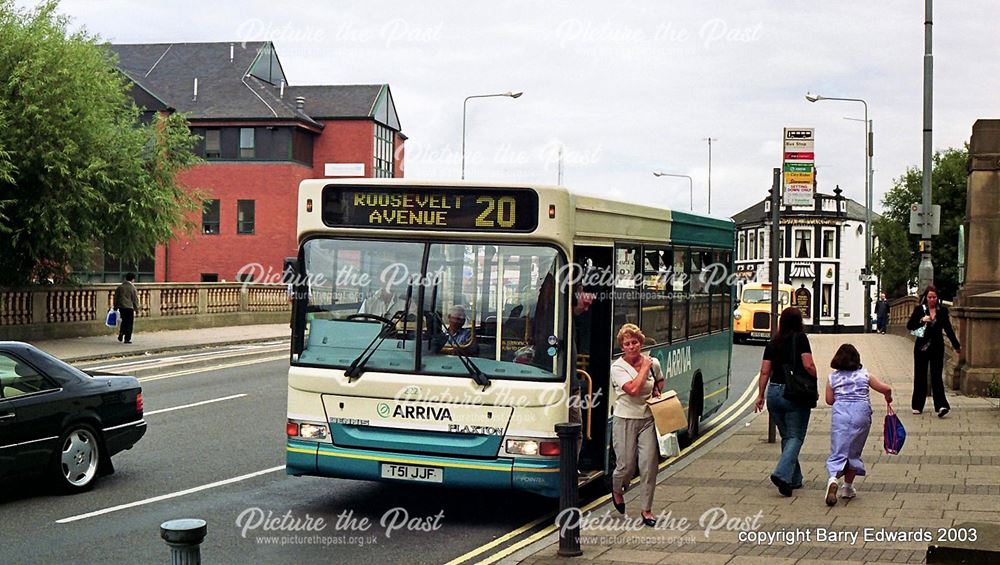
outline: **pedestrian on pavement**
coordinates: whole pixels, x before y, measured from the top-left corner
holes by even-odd
[[[664,380],[659,361],[640,352],[646,337],[635,324],[626,323],[618,332],[617,340],[623,354],[611,364],[611,380],[618,397],[614,403],[613,434],[613,443],[616,459],[616,467],[613,473],[612,497],[615,508],[621,513],[625,513],[624,490],[635,474],[637,458],[642,490],[642,521],[647,526],[653,527],[657,524],[652,512],[655,482],[658,471],[659,453],[654,420],[646,400],[660,395]]]
[[[811,411],[816,403],[797,403],[783,397],[786,384],[785,366],[790,366],[796,373],[805,374],[815,379],[817,374],[808,338],[804,332],[801,312],[795,306],[783,309],[779,319],[778,330],[765,348],[761,365],[758,386],[759,392],[755,407],[755,413],[764,409],[765,402],[781,437],[781,456],[770,478],[782,496],[791,496],[793,490],[801,488],[803,479],[798,457],[806,435]]]
[[[133,331],[135,313],[139,306],[138,294],[134,284],[135,274],[130,272],[125,275],[125,281],[120,284],[116,289],[114,293],[114,308],[120,312],[121,316],[121,322],[118,336],[118,340],[130,345]]]
[[[887,404],[892,404],[892,388],[867,372],[861,363],[859,351],[852,344],[842,344],[829,364],[834,371],[829,375],[825,393],[826,403],[832,406],[831,433],[831,453],[827,461],[829,477],[825,501],[828,506],[836,505],[840,476],[845,477],[841,498],[852,499],[857,495],[853,484],[855,476],[864,476],[866,472],[861,456],[872,424],[872,409],[869,396],[869,388],[883,394]]]
[[[907,324],[907,330],[914,331],[924,327],[923,337],[917,337],[914,346],[914,383],[912,401],[913,414],[921,414],[925,405],[927,390],[928,366],[930,370],[930,377],[934,407],[938,417],[942,418],[950,412],[950,406],[946,398],[942,376],[944,356],[944,339],[943,334],[947,334],[956,353],[961,353],[961,348],[950,321],[948,308],[940,304],[937,290],[934,286],[928,285],[920,304],[916,306]]]
[[[875,306],[875,310],[877,322],[877,331],[882,334],[886,334],[886,328],[889,311],[889,303],[884,292],[882,292]]]

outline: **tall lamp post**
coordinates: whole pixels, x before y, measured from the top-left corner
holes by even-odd
[[[871,167],[873,152],[873,143],[872,124],[868,117],[868,106],[865,100],[857,98],[828,97],[807,93],[805,97],[810,103],[825,100],[859,102],[864,105],[864,120],[866,124],[865,149],[866,160],[865,169],[865,206],[866,210],[865,221],[865,278],[863,284],[865,290],[864,303],[864,333],[871,333],[871,297],[870,293],[871,255],[872,240],[871,235],[871,194],[872,190],[871,183]]]
[[[663,176],[679,178],[685,178],[689,181],[690,201],[690,210],[693,211],[693,180],[691,176],[685,175],[667,173],[654,171],[653,174],[657,177],[663,177]]]
[[[711,176],[712,154],[712,142],[719,140],[716,138],[707,137],[702,139],[708,141],[708,201],[707,212],[710,216],[711,212]]]
[[[462,143],[461,179],[464,179],[466,133],[466,122],[467,104],[470,99],[477,98],[500,97],[507,97],[515,99],[521,96],[524,92],[509,92],[495,94],[473,95],[466,97],[463,103]]]

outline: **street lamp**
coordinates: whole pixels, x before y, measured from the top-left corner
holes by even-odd
[[[463,103],[462,145],[462,153],[461,178],[464,179],[465,153],[466,125],[466,117],[467,103],[470,99],[475,98],[502,97],[509,97],[515,99],[521,96],[524,92],[513,92],[509,91],[505,93],[478,95],[473,95],[466,97]]]
[[[690,199],[690,210],[693,211],[693,180],[691,176],[685,175],[667,173],[654,171],[653,174],[657,177],[664,177],[662,176],[681,178],[685,178],[689,181]]]
[[[871,165],[873,153],[873,144],[872,123],[868,118],[868,106],[866,100],[855,98],[827,97],[808,93],[804,96],[810,103],[825,100],[859,102],[864,105],[864,121],[867,125],[865,144],[866,163],[865,168],[865,206],[866,210],[865,221],[865,272],[866,278],[863,282],[865,292],[864,303],[865,307],[864,320],[865,333],[871,333],[871,307],[870,282],[867,277],[871,276],[871,249],[872,245],[871,232],[871,194],[872,190],[871,183]]]
[[[708,137],[702,139],[708,141],[708,201],[707,212],[710,216],[711,212],[711,174],[712,152],[712,142],[719,140],[715,138]]]

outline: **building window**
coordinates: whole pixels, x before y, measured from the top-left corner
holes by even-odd
[[[201,273],[201,282],[219,282],[218,273]]]
[[[240,128],[240,158],[255,158],[255,141],[254,128]]]
[[[746,232],[741,231],[739,235],[738,260],[747,260],[746,245]]]
[[[786,256],[785,251],[785,247],[784,243],[785,239],[785,232],[784,228],[779,228],[779,258],[783,258]]]
[[[221,158],[221,133],[219,129],[207,129],[205,133],[205,155],[206,159],[216,159]]]
[[[823,228],[822,233],[822,257],[827,258],[835,258],[835,242],[836,230],[833,228]]]
[[[759,248],[758,257],[762,259],[766,257],[765,252],[765,242],[766,240],[765,235],[765,231],[761,229],[762,230],[758,230],[758,244]]]
[[[374,165],[373,170],[375,178],[392,178],[394,173],[393,166],[393,131],[386,126],[376,123],[374,135]]]
[[[253,234],[255,231],[255,201],[251,200],[238,200],[237,221],[237,234]]]
[[[202,230],[203,234],[220,234],[220,200],[206,200],[203,207],[202,224]]]
[[[756,255],[756,250],[757,246],[756,241],[756,231],[749,231],[748,248],[748,254],[747,258],[752,260],[757,258]]]
[[[797,229],[793,230],[795,241],[794,240],[795,258],[811,258],[811,229]]]

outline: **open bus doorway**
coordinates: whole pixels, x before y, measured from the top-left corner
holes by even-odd
[[[585,269],[584,291],[594,294],[594,299],[588,311],[574,318],[574,337],[577,347],[576,368],[590,376],[591,382],[589,399],[586,380],[581,382],[583,429],[584,438],[579,461],[579,469],[584,473],[606,470],[608,447],[610,443],[609,412],[611,345],[613,337],[610,322],[612,318],[612,288],[608,277],[600,275],[612,269],[613,249],[609,247],[574,246],[574,261]]]

